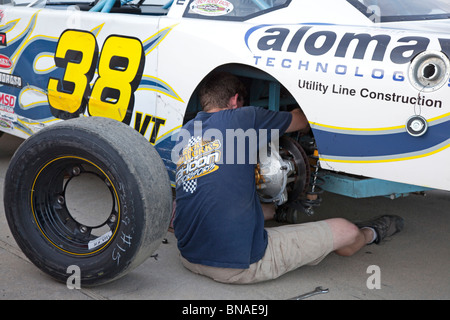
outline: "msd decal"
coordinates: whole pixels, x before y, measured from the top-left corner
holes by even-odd
[[[9,107],[13,107],[15,106],[16,98],[15,96],[4,93],[0,93],[0,105]]]

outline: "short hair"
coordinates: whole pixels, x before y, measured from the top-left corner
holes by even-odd
[[[237,93],[243,99],[246,95],[246,89],[244,85],[237,77],[230,73],[226,72],[214,72],[206,77],[200,86],[198,94],[203,111],[207,111],[216,108],[227,108],[229,100],[232,97]]]

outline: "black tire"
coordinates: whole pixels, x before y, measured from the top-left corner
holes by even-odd
[[[74,265],[80,268],[81,285],[88,286],[99,285],[121,277],[143,262],[157,249],[168,230],[172,207],[172,194],[167,171],[155,148],[138,132],[125,124],[110,119],[97,117],[84,117],[61,122],[44,129],[27,139],[18,149],[11,160],[5,179],[4,198],[6,217],[13,236],[23,252],[37,267],[59,281],[66,282],[73,272],[68,273],[68,267]],[[106,203],[102,211],[91,205],[74,206],[73,202],[82,201],[72,189],[87,189],[91,179],[95,184],[95,190],[87,195],[103,191],[107,196],[101,201],[94,197],[94,205]],[[68,204],[69,190],[72,203]]]

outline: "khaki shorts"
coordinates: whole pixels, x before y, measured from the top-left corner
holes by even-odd
[[[296,269],[304,265],[313,265],[317,264],[325,258],[329,253],[333,251],[333,238],[330,226],[324,221],[292,225],[288,225],[266,229],[268,233],[268,245],[264,257],[259,261],[250,265],[249,269],[243,269],[221,268],[194,264],[181,257],[181,261],[185,267],[195,273],[209,277],[219,282],[240,284],[253,283],[274,279],[288,272]]]

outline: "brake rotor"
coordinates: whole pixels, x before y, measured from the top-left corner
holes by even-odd
[[[310,172],[309,159],[307,155],[299,143],[295,140],[291,138],[286,136],[282,136],[279,143],[280,149],[280,155],[284,160],[288,160],[294,163],[295,169],[295,174],[291,176],[288,183],[286,187],[288,194],[288,203],[295,201],[305,194],[309,185],[310,176]]]

